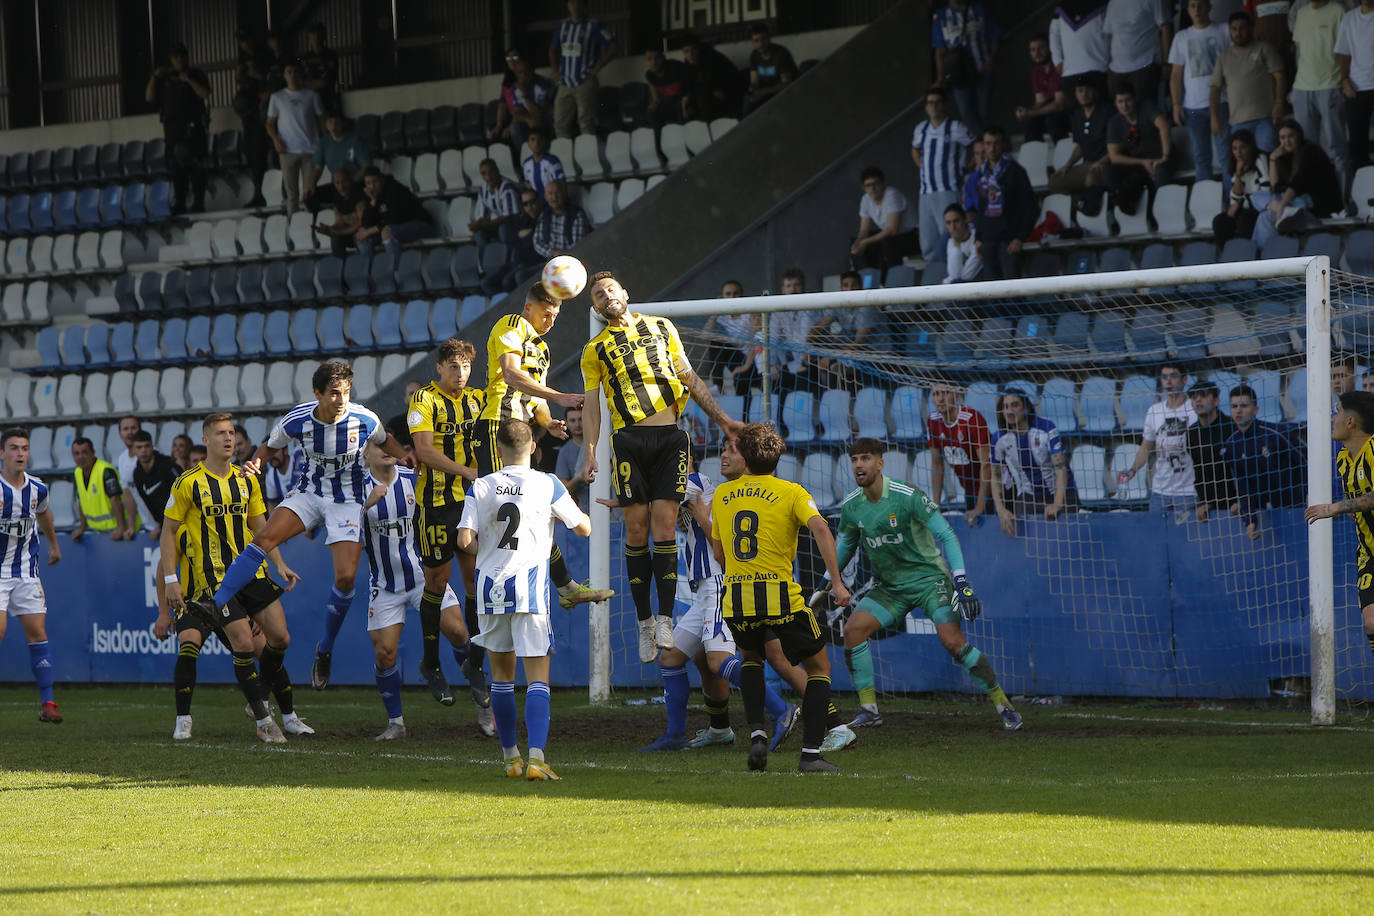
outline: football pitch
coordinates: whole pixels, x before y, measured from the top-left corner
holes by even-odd
[[[768,773],[748,774],[738,698],[730,710],[741,739],[734,747],[642,755],[634,750],[663,729],[661,706],[588,708],[583,692],[556,692],[549,759],[564,781],[540,784],[504,778],[495,741],[479,736],[465,692],[452,710],[440,707],[417,687],[405,692],[410,739],[381,745],[371,740],[385,722],[375,690],[299,691],[298,709],[320,734],[271,748],[256,741],[236,690],[210,685],[197,689],[194,740],[173,744],[171,688],[63,688],[64,725],[40,725],[31,685],[0,687],[0,912],[34,914],[151,912],[523,913],[1305,912],[1363,911],[1374,892],[1373,726],[1364,716],[1340,716],[1336,728],[1311,729],[1303,712],[1100,703],[1024,709],[1025,730],[1005,734],[989,706],[963,700],[891,700],[881,728],[862,730],[856,746],[829,756],[846,770],[837,776],[795,774],[799,734],[771,757]],[[689,727],[705,727],[704,713],[694,708]]]

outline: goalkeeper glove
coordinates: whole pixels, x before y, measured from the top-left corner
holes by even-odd
[[[831,584],[827,577],[820,587],[812,593],[807,603],[808,607],[816,614],[828,614],[830,607]]]
[[[953,609],[961,614],[968,621],[974,621],[981,612],[981,603],[975,595],[966,575],[956,575],[954,579],[954,593],[951,604]]]

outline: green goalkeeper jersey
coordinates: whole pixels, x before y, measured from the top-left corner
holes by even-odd
[[[963,559],[957,537],[927,495],[907,483],[883,476],[882,497],[875,502],[869,501],[862,488],[855,489],[843,501],[839,525],[838,558],[841,569],[847,566],[858,548],[863,547],[878,584],[899,587],[921,584],[934,578],[948,579],[951,573],[944,556],[956,570],[963,570]]]

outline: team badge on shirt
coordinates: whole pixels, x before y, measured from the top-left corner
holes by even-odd
[[[898,527],[898,520],[896,515],[893,512],[889,517],[890,526],[894,528]]]

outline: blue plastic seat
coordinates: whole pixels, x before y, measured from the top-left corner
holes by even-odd
[[[385,302],[376,307],[374,319],[374,337],[376,346],[383,351],[387,351],[400,348],[402,344],[402,336],[400,328],[401,307],[399,303],[393,302]]]
[[[1333,233],[1318,232],[1308,235],[1302,244],[1301,255],[1306,256],[1326,255],[1334,268],[1339,263],[1341,256],[1341,237]]]
[[[432,292],[445,292],[453,289],[453,279],[451,273],[451,263],[453,256],[453,249],[441,246],[430,250],[425,256],[422,271],[422,277],[425,288]]]
[[[31,197],[25,193],[21,193],[9,197],[7,208],[7,221],[10,235],[28,235],[31,229],[30,216]]]
[[[187,331],[187,321],[183,318],[177,317],[166,320],[162,326],[160,361],[171,364],[178,364],[186,362],[191,352],[188,348]]]
[[[92,144],[88,144],[77,149],[75,161],[76,178],[78,182],[85,183],[98,181],[100,177],[99,170],[99,148]]]
[[[146,200],[146,209],[149,221],[157,223],[168,220],[172,217],[171,208],[171,183],[166,180],[158,180],[149,185]]]
[[[211,309],[214,305],[214,300],[212,292],[212,276],[210,267],[203,266],[194,268],[186,275],[185,292],[187,307],[192,310]]]
[[[343,307],[335,305],[321,309],[319,313],[317,333],[321,351],[331,353],[342,353],[348,350],[348,346],[344,330],[345,313]]]
[[[292,344],[296,353],[302,355],[317,353],[321,349],[317,334],[318,314],[314,308],[303,308],[295,311],[292,315],[290,326],[290,335]]]
[[[317,264],[314,260],[306,258],[293,261],[290,266],[287,283],[291,300],[298,302],[311,302],[317,298],[316,279]]]
[[[32,152],[30,162],[30,179],[33,187],[39,189],[51,187],[54,183],[53,174],[53,151],[47,148]]]
[[[28,151],[19,151],[9,155],[7,165],[7,181],[9,188],[17,190],[23,190],[31,187],[30,163],[31,157]]]
[[[475,245],[463,245],[456,249],[451,265],[452,287],[463,291],[479,288],[481,280],[478,270],[477,250]]]
[[[152,365],[159,361],[161,357],[160,341],[161,321],[154,319],[148,319],[137,322],[134,347],[138,359],[141,363]]]
[[[260,312],[249,312],[242,315],[238,323],[237,338],[237,353],[244,358],[256,358],[264,352],[265,315]]]
[[[123,203],[124,188],[120,186],[114,185],[103,189],[100,194],[99,212],[101,216],[102,228],[112,228],[122,225],[124,220]]]
[[[102,223],[100,212],[100,204],[101,190],[97,188],[84,188],[78,194],[76,207],[77,227],[84,230],[100,228]]]
[[[6,214],[8,205],[8,198],[0,195],[0,236],[9,236],[8,227]],[[4,157],[1,153],[0,157]]]
[[[461,303],[458,320],[458,326],[460,330],[465,329],[468,325],[477,320],[486,312],[489,307],[487,298],[478,294],[465,296]]]
[[[483,250],[481,260],[483,271],[489,275],[498,271],[504,266],[507,255],[507,250],[505,245],[499,242],[487,244]],[[878,286],[876,278],[872,286]]]
[[[53,229],[53,193],[46,191],[34,194],[31,199],[30,210],[30,226],[34,232],[43,233],[50,233]]]
[[[61,232],[71,231],[77,228],[77,218],[76,211],[77,191],[68,189],[57,193],[54,197],[52,216],[55,230]]]
[[[164,138],[156,137],[145,142],[144,158],[147,175],[152,176],[161,176],[168,174],[168,166],[166,158],[166,148]]]
[[[141,140],[132,140],[124,144],[121,153],[121,167],[124,175],[130,178],[144,178],[147,174],[147,168],[145,160],[145,143]]]
[[[336,257],[330,256],[322,259],[316,264],[315,283],[318,290],[319,298],[328,301],[336,301],[344,298],[343,274],[344,262]]]
[[[124,220],[126,224],[135,225],[146,223],[148,219],[146,204],[147,186],[139,183],[128,186],[124,191],[123,202]]]
[[[238,323],[232,314],[222,313],[215,316],[209,335],[209,347],[215,358],[223,360],[233,360],[239,355],[238,346]],[[205,318],[208,322],[208,316],[198,316],[192,319],[192,326],[198,319]]]
[[[1362,229],[1350,233],[1346,241],[1346,258],[1350,268],[1353,272],[1368,277],[1374,277],[1374,230]]]
[[[123,177],[121,162],[122,149],[120,144],[116,142],[109,142],[99,148],[97,164],[100,178],[107,181],[117,181]]]
[[[396,291],[394,261],[391,253],[383,251],[375,255],[372,260],[369,272],[369,279],[371,287],[371,293],[379,297],[393,295]],[[354,291],[350,283],[350,295]]]
[[[61,330],[53,325],[40,329],[37,338],[37,348],[40,360],[40,368],[44,370],[56,370],[62,368],[61,341]]]
[[[53,153],[52,162],[52,177],[54,182],[60,185],[74,184],[76,180],[75,171],[75,158],[76,152],[73,147],[61,147]]]
[[[282,305],[290,302],[292,298],[288,283],[288,265],[286,261],[280,259],[269,262],[262,272],[262,284],[264,292],[264,302],[269,305]]]
[[[133,364],[136,360],[134,341],[135,327],[133,323],[125,321],[111,326],[108,344],[109,348],[111,366],[124,366]]]
[[[179,268],[171,268],[163,278],[162,287],[162,297],[164,310],[168,312],[184,312],[189,308],[186,289],[187,278],[185,272]]]
[[[422,274],[422,257],[421,252],[415,249],[405,249],[402,254],[396,269],[396,287],[399,292],[408,294],[424,292],[425,287],[424,280]]]
[[[70,325],[62,332],[61,347],[61,360],[63,365],[67,367],[82,367],[86,364],[85,341],[85,328],[80,325]]]
[[[1172,246],[1161,243],[1156,243],[1147,246],[1141,255],[1140,264],[1140,269],[1157,269],[1175,266]]]
[[[85,338],[85,347],[87,355],[87,364],[91,367],[101,367],[108,366],[111,361],[111,357],[109,345],[110,327],[103,323],[97,322],[92,324],[87,328]]]
[[[211,275],[211,289],[215,304],[222,308],[235,308],[238,304],[238,271],[233,265],[223,265],[214,269]]]
[[[423,300],[412,300],[406,305],[401,318],[401,334],[406,347],[418,349],[430,346],[432,342],[429,327],[429,315],[430,307],[428,302]]]
[[[291,320],[290,314],[282,309],[270,312],[266,315],[263,335],[266,353],[272,355],[286,355],[292,352],[292,344],[290,332]]]
[[[211,357],[214,352],[214,347],[211,334],[211,319],[209,315],[200,314],[192,317],[186,322],[186,332],[185,343],[187,352],[190,357],[201,360]],[[232,317],[222,315],[216,317]]]
[[[1125,248],[1113,247],[1102,251],[1096,268],[1098,272],[1131,270],[1132,266],[1130,251]],[[1169,246],[1158,246],[1165,249]]]
[[[347,296],[352,299],[360,299],[368,297],[371,291],[369,275],[370,271],[370,262],[368,257],[356,252],[348,256],[343,263],[342,280],[347,292]],[[341,298],[328,295],[324,291],[322,282],[322,298]]]
[[[239,270],[239,277],[238,288],[240,305],[247,307],[261,306],[265,301],[263,285],[263,269],[261,263],[250,263],[242,266]]]
[[[369,306],[355,305],[348,310],[346,329],[346,339],[351,349],[356,352],[366,352],[375,348],[374,339],[372,329],[372,310]]]
[[[126,273],[120,275],[114,284],[114,295],[119,306],[119,310],[124,313],[136,313],[141,309],[136,294],[136,283],[134,275]]]
[[[163,311],[164,302],[162,296],[162,275],[156,272],[147,272],[142,275],[138,282],[138,295],[141,311],[154,313]]]
[[[458,301],[451,297],[444,297],[435,301],[430,313],[430,325],[431,339],[436,342],[445,340],[456,335],[458,331]]]

